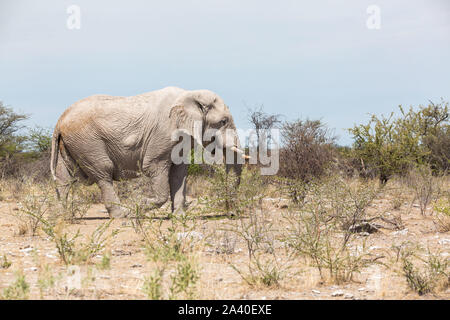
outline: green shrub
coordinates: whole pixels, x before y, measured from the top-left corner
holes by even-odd
[[[54,190],[52,185],[47,181],[43,183],[34,183],[31,179],[23,183],[22,189],[23,195],[20,200],[18,207],[19,209],[16,216],[21,222],[25,233],[29,232],[33,236],[37,235],[37,231],[41,225],[42,220],[56,204],[54,200]]]
[[[53,270],[51,266],[47,264],[44,264],[46,265],[40,267],[38,279],[37,284],[38,289],[39,287],[40,294],[40,298],[43,299],[44,297],[44,293],[49,289],[54,287],[56,283],[57,279],[56,278],[53,274],[52,272]]]
[[[30,288],[29,284],[26,281],[25,276],[23,273],[19,272],[17,275],[15,282],[3,290],[3,294],[0,297],[1,299],[10,300],[24,300],[28,299],[29,292]]]
[[[434,221],[436,225],[439,232],[449,232],[450,230],[450,202],[449,197],[445,198],[442,198],[438,200],[434,207],[435,213],[435,217]]]
[[[417,112],[412,108],[407,112],[400,106],[400,117],[395,118],[392,112],[389,117],[373,115],[367,124],[356,125],[349,130],[353,137],[353,157],[361,162],[360,172],[364,175],[374,171],[384,184],[394,175],[403,175],[410,167],[426,163],[430,164],[435,172],[449,170],[450,148],[445,148],[450,142],[448,103],[443,101],[439,104],[430,103],[427,107],[421,106]]]
[[[226,225],[225,231],[234,233],[239,241],[244,242],[247,250],[247,259],[245,267],[241,267],[236,264],[230,262],[229,264],[241,277],[249,286],[257,286],[262,285],[268,287],[278,287],[290,268],[289,259],[284,260],[277,247],[277,241],[278,233],[271,216],[267,211],[263,209],[261,203],[247,212],[245,216],[241,216],[234,220],[230,220]]]
[[[4,254],[2,257],[0,265],[0,268],[4,269],[8,269],[12,264],[7,258],[8,257]]]
[[[196,289],[196,284],[199,278],[200,271],[196,259],[194,250],[201,242],[201,235],[195,231],[196,224],[196,220],[192,213],[188,211],[183,215],[169,215],[171,218],[167,227],[163,226],[164,220],[148,220],[135,223],[134,229],[141,234],[144,245],[144,249],[147,256],[148,260],[154,264],[154,268],[151,274],[145,278],[142,289],[149,299],[191,299],[195,297]],[[139,207],[136,207],[138,217],[143,217],[139,211]]]
[[[97,264],[97,268],[101,270],[109,270],[111,267],[111,254],[112,253],[108,252],[104,254],[103,254],[101,262]]]
[[[52,132],[50,129],[37,126],[37,127],[29,129],[27,140],[27,147],[30,151],[35,153],[38,155],[47,152],[49,152],[51,148]]]
[[[212,211],[229,214],[231,213],[239,215],[251,208],[262,200],[265,195],[267,185],[259,173],[259,169],[247,167],[243,168],[241,175],[239,176],[231,169],[228,173],[225,166],[217,165],[213,167],[214,171],[214,175],[209,180],[210,189],[207,196],[203,197],[202,202],[208,212]]]
[[[367,221],[366,210],[376,194],[376,188],[367,183],[358,182],[355,186],[337,176],[333,176],[321,181],[317,181],[311,185],[304,205],[288,212],[282,217],[289,226],[289,230],[283,237],[283,242],[299,256],[307,259],[313,267],[317,268],[322,279],[326,279],[323,271],[328,270],[328,277],[332,282],[340,283],[352,280],[355,273],[359,273],[362,269],[377,260],[368,253],[364,242],[360,246],[356,240],[354,228],[360,224]]]
[[[397,257],[401,264],[401,269],[400,273],[404,276],[409,287],[420,295],[447,289],[450,284],[450,263],[447,257],[439,252],[432,252],[429,247],[426,251],[421,247],[408,242],[392,248],[396,251]]]
[[[89,263],[91,259],[103,251],[110,240],[118,234],[118,230],[113,230],[110,234],[106,234],[113,220],[112,219],[96,228],[88,238],[83,241],[78,241],[81,236],[79,229],[75,234],[72,235],[66,231],[64,221],[60,219],[52,222],[47,221],[41,218],[42,225],[42,229],[50,238],[55,244],[59,255],[63,263],[67,265],[73,265],[83,263]]]

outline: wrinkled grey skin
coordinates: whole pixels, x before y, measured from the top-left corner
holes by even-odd
[[[171,160],[171,150],[178,142],[171,139],[172,132],[177,129],[182,129],[196,141],[205,145],[201,138],[201,132],[194,132],[193,121],[202,121],[203,129],[214,128],[220,129],[220,139],[215,139],[222,149],[228,149],[240,146],[231,114],[228,108],[217,94],[207,90],[189,91],[174,87],[168,87],[163,89],[131,97],[120,97],[104,95],[95,95],[79,101],[68,108],[59,119],[54,130],[52,141],[51,172],[57,184],[58,197],[63,200],[67,199],[70,181],[77,180],[87,184],[97,183],[101,190],[102,198],[110,217],[123,217],[127,214],[120,206],[120,201],[113,187],[113,181],[138,177],[142,173],[151,178],[153,192],[147,201],[157,207],[162,206],[170,197],[172,202],[172,212],[184,211],[187,169],[187,164],[173,164]],[[242,165],[228,165],[227,171],[232,167],[240,174]],[[233,129],[231,134],[225,134],[225,129]]]

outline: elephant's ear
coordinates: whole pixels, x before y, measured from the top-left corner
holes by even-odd
[[[172,107],[170,111],[169,118],[174,122],[176,129],[181,130],[185,133],[194,138],[197,143],[202,146],[203,124],[203,117],[202,113],[198,110],[191,110],[192,108],[187,109],[182,105],[179,104]]]

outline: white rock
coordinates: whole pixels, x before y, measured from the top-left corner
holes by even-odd
[[[405,229],[398,231],[393,232],[394,237],[395,236],[400,235],[406,235],[408,234],[408,230],[406,227]]]
[[[350,293],[346,293],[344,296],[345,299],[353,299],[354,297],[354,295]]]
[[[339,296],[343,296],[344,294],[345,293],[341,290],[338,290],[334,292],[331,294],[333,297]]]
[[[450,244],[450,239],[442,239],[437,242],[442,245]]]
[[[321,292],[317,290],[314,290],[313,288],[312,293],[316,294],[320,294]]]

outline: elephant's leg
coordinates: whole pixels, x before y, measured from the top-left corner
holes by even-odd
[[[183,163],[178,165],[173,164],[170,169],[169,179],[170,187],[170,193],[172,205],[172,213],[184,213],[185,206],[186,190],[186,183],[187,171],[188,165]]]
[[[169,181],[169,174],[170,164],[165,161],[164,162],[153,165],[150,170],[145,171],[146,176],[151,179],[152,189],[151,187],[153,193],[151,197],[147,199],[147,204],[152,208],[159,208],[166,203],[169,197],[170,190]]]
[[[67,201],[70,188],[73,182],[73,178],[72,178],[68,169],[63,161],[60,156],[58,159],[56,169],[56,192],[58,200],[62,202],[63,206],[66,206]]]
[[[75,174],[77,176],[87,184],[90,184],[95,181],[101,190],[102,200],[111,218],[121,218],[127,216],[127,210],[120,205],[120,199],[114,189],[113,184],[114,163],[113,162],[106,151],[106,147],[100,141],[90,143],[92,144],[84,144],[79,147],[76,152],[69,149],[70,154],[77,154],[80,156],[73,161],[76,163]]]
[[[120,200],[115,191],[113,185],[112,179],[105,179],[97,181],[97,183],[101,190],[102,199],[110,217],[117,218],[121,218],[126,216],[126,212],[120,205]]]

